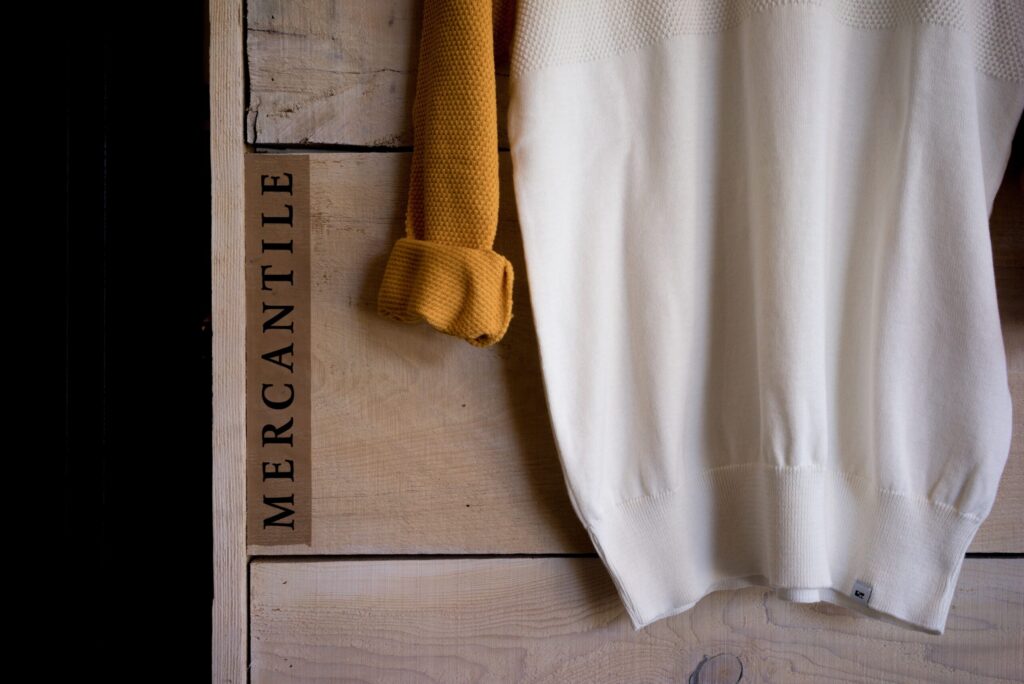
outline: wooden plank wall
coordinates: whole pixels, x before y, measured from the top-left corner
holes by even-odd
[[[759,588],[712,594],[692,610],[634,634],[610,582],[568,501],[550,432],[525,277],[515,281],[516,316],[503,343],[483,351],[423,326],[398,325],[375,314],[376,291],[391,244],[402,234],[412,141],[411,120],[420,12],[418,0],[248,0],[245,10],[246,108],[237,120],[253,150],[265,154],[311,154],[314,538],[311,547],[249,545],[249,633],[252,681],[358,680],[364,681],[739,681],[1021,681],[1024,668],[1019,644],[1024,636],[1024,558],[978,556],[1024,552],[1024,248],[1024,178],[1006,178],[993,213],[993,245],[1016,416],[1012,452],[995,508],[969,550],[945,636],[932,636],[894,627],[829,604],[790,604]],[[526,274],[515,212],[504,116],[507,103],[507,54],[498,53],[502,202],[496,248]]]

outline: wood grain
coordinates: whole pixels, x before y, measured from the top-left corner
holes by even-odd
[[[1024,559],[966,559],[944,635],[936,636],[896,627],[829,603],[799,604],[776,599],[769,589],[759,587],[711,593],[690,610],[633,633],[609,577],[596,558],[464,558],[383,560],[257,561],[251,565],[253,682],[347,681],[412,682],[737,682],[783,682],[790,684],[830,682],[918,682],[930,684],[1021,681],[1024,676]]]
[[[375,0],[371,2],[345,2],[341,0],[248,0],[247,33],[249,96],[247,111],[247,141],[263,145],[357,145],[392,147],[413,145],[412,110],[418,59],[421,4],[418,0]],[[499,146],[508,149],[507,124],[509,56],[506,32],[499,31],[495,51]]]
[[[379,316],[375,309],[377,288],[390,247],[402,233],[411,153],[314,153],[310,159],[312,254],[312,390],[314,530],[311,549],[270,546],[249,547],[254,554],[466,553],[544,553],[593,552],[593,548],[568,499],[548,417],[515,204],[509,153],[499,153],[501,205],[495,249],[509,257],[519,275],[514,284],[514,317],[503,343],[482,351],[424,325],[399,324]],[[968,551],[1024,551],[1020,503],[1024,498],[1024,429],[1017,429],[996,505]],[[1024,414],[1024,372],[1012,375],[1018,421]],[[1024,288],[1013,286],[999,290],[1008,308],[1019,307]]]
[[[214,592],[212,608],[212,682],[237,683],[248,681],[246,664],[248,599],[246,580],[245,513],[245,357],[245,301],[238,294],[244,292],[244,199],[243,166],[246,149],[243,137],[243,74],[242,53],[243,6],[241,0],[211,0],[209,4],[210,38],[209,70],[211,101],[210,115],[212,194],[212,323],[213,416],[212,473]]]
[[[376,314],[376,294],[390,248],[403,231],[404,199],[412,154],[327,153],[311,156],[312,389],[313,543],[309,551],[273,546],[250,547],[253,553],[484,553],[589,552],[593,549],[569,502],[551,431],[525,277],[514,283],[515,314],[503,343],[483,351],[422,324],[399,324]],[[508,153],[500,153],[501,202],[495,249],[512,260],[517,273],[526,273],[514,205]]]

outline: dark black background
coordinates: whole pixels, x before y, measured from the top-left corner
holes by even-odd
[[[75,681],[96,675],[103,681],[210,682],[212,573],[210,144],[206,2],[183,1],[166,3],[74,3],[51,7],[47,22],[62,22],[57,46],[61,59],[50,60],[52,35],[36,36],[39,52],[24,52],[31,61],[55,62],[63,72],[58,80],[46,66],[33,73],[33,86],[50,94],[62,119],[55,128],[20,114],[19,129],[61,132],[64,156],[43,157],[63,175],[47,181],[39,214],[53,258],[65,264],[63,278],[46,275],[64,310],[43,312],[65,335],[58,358],[64,387],[55,396],[64,443],[58,499],[63,536],[45,536],[54,553],[46,596],[58,613],[39,616],[48,630],[37,634],[48,655],[22,663],[42,675],[65,669],[74,676],[51,681]]]

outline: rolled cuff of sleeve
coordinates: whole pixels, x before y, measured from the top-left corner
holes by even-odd
[[[459,246],[434,241],[403,237],[396,242],[389,257],[378,298],[378,313],[394,320],[411,323],[423,320],[441,332],[461,338],[478,347],[487,347],[499,341],[507,331],[512,315],[513,267],[506,258],[490,249]]]

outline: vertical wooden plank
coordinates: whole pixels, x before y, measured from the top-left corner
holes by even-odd
[[[243,28],[242,0],[209,0],[212,208],[213,432],[213,469],[214,597],[212,605],[212,682],[245,682],[247,677],[245,503],[245,410],[244,303],[238,294],[244,292],[244,171]]]

